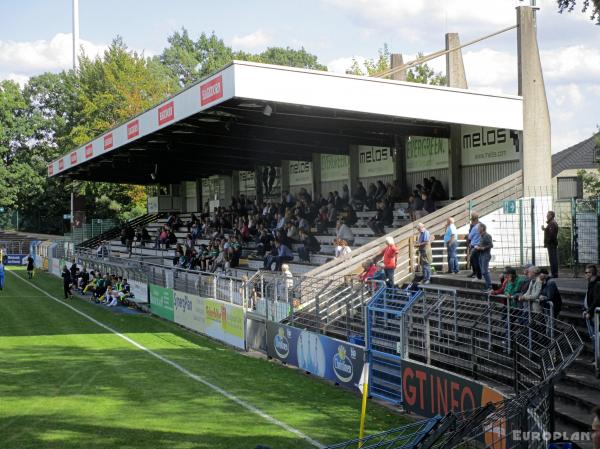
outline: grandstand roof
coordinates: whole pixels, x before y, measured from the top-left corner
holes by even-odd
[[[522,130],[522,97],[479,93],[466,90],[246,62],[235,61],[218,72],[190,86],[154,107],[110,130],[48,165],[48,175],[85,180],[143,184],[176,182],[216,174],[224,174],[287,160],[311,160],[313,153],[348,154],[350,144],[382,146],[392,146],[396,135],[448,137],[450,124],[465,124]]]

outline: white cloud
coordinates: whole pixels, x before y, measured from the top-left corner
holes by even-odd
[[[463,58],[467,80],[469,87],[475,90],[516,95],[517,93],[517,57],[513,54],[496,50],[489,48],[484,48],[476,51],[468,51],[463,54]]]
[[[432,31],[431,26],[435,25],[439,30],[439,25],[446,26],[469,25],[479,28],[491,25],[497,25],[509,26],[515,22],[515,12],[514,8],[519,2],[515,0],[480,0],[476,1],[454,0],[413,0],[409,1],[387,0],[321,0],[324,4],[331,7],[340,13],[345,14],[361,26],[371,29],[391,29],[400,30],[404,27],[409,27],[411,34],[427,34]]]
[[[556,86],[550,89],[550,93],[556,106],[570,108],[575,108],[581,105],[583,98],[580,87],[573,83],[568,84]]]
[[[552,81],[563,81],[576,79],[580,82],[585,81],[590,81],[594,82],[600,79],[600,48],[593,48],[582,45],[563,47],[541,51],[541,56],[545,79]]]
[[[72,66],[72,34],[58,33],[49,40],[39,40],[27,42],[5,41],[0,41],[0,71],[9,71],[21,75],[30,75],[46,71],[55,71],[68,68]],[[104,45],[98,45],[85,40],[80,40],[80,44],[87,56],[95,57],[103,52],[108,47]]]
[[[232,39],[232,46],[244,50],[251,50],[265,46],[271,42],[271,37],[266,33],[261,30],[258,30],[254,32],[243,36],[239,36],[235,35]]]
[[[26,84],[29,79],[29,76],[12,73],[10,73],[6,76],[4,76],[0,75],[0,80],[5,79],[11,80],[15,82],[21,86],[22,87]]]

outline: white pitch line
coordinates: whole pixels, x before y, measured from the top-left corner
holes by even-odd
[[[232,401],[252,412],[260,416],[270,423],[275,425],[307,441],[314,446],[320,449],[325,446],[302,432],[271,416],[254,406],[206,380],[200,376],[193,373],[175,362],[170,360],[138,343],[132,339],[70,305],[51,295],[36,285],[18,275],[11,271],[7,271],[56,302],[70,309],[90,321],[123,339],[139,349],[144,351],[179,371],[183,374],[198,382],[203,384]]]

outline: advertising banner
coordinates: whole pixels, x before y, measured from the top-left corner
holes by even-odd
[[[401,362],[402,374],[403,406],[406,411],[425,417],[443,416],[450,411],[461,412],[477,408],[490,402],[495,403],[506,399],[503,395],[495,390],[473,380],[438,368],[412,361],[404,360]],[[485,442],[500,441],[501,435],[494,435],[493,432],[505,433],[505,429],[498,427],[485,434]]]
[[[362,178],[377,176],[393,175],[394,165],[392,154],[392,149],[388,147],[367,146],[359,145],[358,147],[359,159],[359,177]]]
[[[50,261],[50,273],[56,275],[56,276],[60,276],[61,272],[60,264],[60,260],[55,258],[51,258]]]
[[[151,312],[170,321],[174,321],[173,291],[172,289],[159,286],[158,285],[150,284],[150,296]]]
[[[206,333],[205,318],[205,307],[203,299],[196,295],[191,294],[178,291],[174,291],[174,321],[182,326],[200,333]]]
[[[294,186],[312,184],[313,179],[312,172],[312,162],[306,161],[288,161],[289,167],[289,185]]]
[[[510,161],[518,161],[520,157],[517,146],[515,146],[516,138],[516,133],[506,129],[500,129],[474,126],[462,125],[461,138],[462,145],[461,156],[461,162],[463,166],[469,166]]]
[[[267,352],[269,356],[291,365],[298,367],[312,374],[344,385],[348,387],[357,388],[359,383],[364,363],[364,349],[359,346],[307,331],[269,321],[267,325]]]
[[[242,307],[207,298],[203,298],[205,309],[205,330],[202,332],[209,336],[241,349],[245,349],[245,326],[244,311]]]
[[[133,300],[134,299],[136,303],[148,303],[148,284],[139,281],[128,279],[128,284],[129,282],[131,292],[134,296]]]
[[[23,265],[27,264],[27,260],[28,255],[24,254],[7,254],[6,257],[6,265],[14,265],[16,266]]]
[[[407,143],[406,154],[406,169],[408,173],[448,168],[448,147],[449,149],[448,139],[435,138],[429,137],[416,137],[412,136]]]
[[[321,154],[321,181],[324,182],[332,181],[349,180],[349,156],[345,155],[341,155]]]
[[[239,192],[250,192],[254,193],[256,188],[255,175],[255,171],[239,171]]]

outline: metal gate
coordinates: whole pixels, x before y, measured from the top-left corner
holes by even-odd
[[[408,340],[408,315],[405,313],[418,298],[423,295],[422,291],[413,291],[382,287],[374,294],[367,307],[367,346],[370,364],[369,385],[369,395],[397,404],[402,403],[402,379],[401,360],[407,356]]]
[[[600,220],[600,200],[579,200],[573,199],[571,205],[572,211],[571,215],[572,225],[572,251],[576,273],[578,265],[593,264],[599,263],[600,247],[599,234]]]

